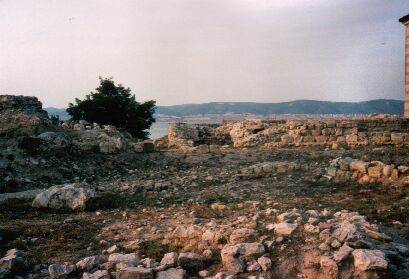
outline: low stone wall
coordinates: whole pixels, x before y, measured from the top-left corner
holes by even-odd
[[[261,176],[273,174],[281,174],[290,173],[301,169],[306,170],[306,166],[302,167],[302,166],[296,163],[292,162],[262,162],[264,163],[260,163],[244,168],[240,169],[240,174],[243,176]]]
[[[304,146],[326,146],[334,148],[352,146],[409,145],[409,120],[402,117],[396,116],[377,115],[358,119],[316,119],[294,120],[249,120],[233,122],[228,122],[217,126],[193,125],[182,123],[170,124],[168,138],[170,148],[187,146],[192,147],[202,144],[215,145],[231,144],[235,147],[241,148],[246,147],[281,147]]]
[[[363,184],[372,183],[380,183],[409,185],[409,167],[405,166],[396,166],[392,164],[389,165],[379,161],[366,162],[348,157],[344,158],[338,158],[332,161],[327,171],[328,176],[341,179],[353,180]]]

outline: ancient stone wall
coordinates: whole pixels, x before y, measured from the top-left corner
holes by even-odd
[[[397,166],[393,164],[386,164],[380,161],[367,162],[346,157],[347,158],[338,158],[332,161],[327,171],[328,176],[336,179],[357,181],[362,184],[373,183],[398,184],[405,185],[409,185],[409,166]]]
[[[368,145],[372,146],[385,145],[409,145],[409,120],[398,116],[373,116],[359,119],[317,119],[295,120],[249,120],[225,123],[216,127],[208,127],[206,137],[200,137],[199,129],[204,129],[205,126],[190,125],[182,123],[172,124],[169,129],[169,147],[175,147],[188,146],[193,147],[202,144],[214,144],[218,145],[231,143],[235,147],[281,147],[304,146],[326,146],[334,148],[342,146],[363,146]]]
[[[231,140],[230,136],[226,130],[225,132],[225,127],[215,124],[196,124],[192,125],[184,123],[173,123],[169,124],[168,131],[168,147],[171,148],[188,147],[192,147],[204,144],[207,145],[220,145],[231,144]]]

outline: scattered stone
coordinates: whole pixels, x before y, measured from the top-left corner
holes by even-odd
[[[118,247],[115,245],[114,245],[110,247],[106,250],[108,254],[110,254],[114,253],[118,251]]]
[[[278,236],[291,236],[296,229],[297,229],[298,225],[296,224],[284,222],[276,224],[274,224],[273,229],[274,229],[274,233]]]
[[[87,257],[81,260],[76,263],[76,267],[78,270],[85,271],[89,271],[93,269],[98,263],[96,256],[89,256],[91,257]]]
[[[204,266],[204,257],[201,255],[194,253],[188,252],[190,253],[180,253],[178,259],[178,263],[182,268],[187,270],[190,271],[197,271],[201,270]]]
[[[175,267],[177,263],[178,259],[178,254],[175,252],[169,252],[171,253],[166,253],[162,259],[160,263],[160,265],[168,267]]]
[[[271,259],[265,256],[261,256],[263,257],[258,258],[258,260],[257,260],[261,267],[263,271],[268,271],[270,270],[272,266],[272,262]]]
[[[361,271],[372,270],[383,269],[387,269],[388,265],[385,255],[382,251],[378,250],[357,249],[352,252],[352,254],[354,258],[354,264],[355,268]]]
[[[181,269],[171,268],[169,269],[164,271],[158,272],[156,279],[183,279],[187,278],[187,274],[185,270]]]
[[[140,267],[126,267],[116,272],[116,279],[154,279],[154,277],[152,269],[148,268]]]
[[[83,274],[82,279],[109,279],[111,278],[109,272],[105,270],[98,270],[91,274],[86,272]]]
[[[118,253],[114,253],[109,255],[108,260],[110,262],[112,262],[116,264],[119,263],[124,263],[132,265],[136,265],[138,264],[140,260],[139,256],[135,253],[126,254]]]
[[[69,275],[76,270],[76,266],[72,264],[63,264],[65,265],[57,264],[53,264],[48,267],[48,271],[51,278],[63,278]]]
[[[232,232],[229,239],[229,243],[233,245],[236,244],[246,242],[251,242],[255,240],[256,234],[256,233],[254,229],[242,228],[241,229],[237,229]]]

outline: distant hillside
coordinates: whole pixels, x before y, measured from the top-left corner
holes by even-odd
[[[230,113],[239,114],[251,114],[267,116],[274,114],[369,114],[373,113],[392,114],[396,114],[403,115],[403,101],[386,99],[380,99],[362,102],[334,102],[306,100],[300,100],[288,102],[274,103],[229,102],[218,102],[199,104],[191,104],[168,106],[157,106],[156,114],[181,117],[196,115],[202,115],[211,114],[222,115]],[[59,115],[61,120],[69,118],[68,114],[66,113],[65,109],[51,108],[45,108],[50,115]]]
[[[65,108],[61,109],[62,108],[47,107],[49,108],[45,108],[45,109],[48,113],[51,117],[51,115],[55,115],[59,116],[60,119],[63,120],[69,119],[69,117],[68,113],[67,113]]]
[[[238,102],[207,103],[203,104],[192,104],[169,106],[161,106],[157,108],[156,114],[170,115],[182,117],[191,115],[210,114],[217,114],[222,115],[228,113],[242,114],[245,113],[267,116],[273,114],[369,114],[373,113],[396,114],[403,115],[403,101],[397,100],[378,99],[364,102],[332,102],[324,101],[302,100],[278,103],[260,103]]]

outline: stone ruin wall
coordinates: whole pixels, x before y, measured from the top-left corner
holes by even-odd
[[[327,174],[329,178],[337,180],[351,180],[363,184],[373,183],[392,184],[408,186],[409,184],[409,167],[404,165],[386,164],[380,161],[376,161],[366,162],[361,160],[353,159],[349,157],[344,158],[337,158],[333,160],[327,170]]]
[[[249,120],[224,123],[220,125],[191,125],[183,123],[170,124],[167,140],[169,148],[193,148],[203,145],[219,146],[226,145],[232,145],[237,148],[254,147],[264,147],[268,148],[277,147],[315,146],[335,148],[342,147],[367,146],[378,146],[387,145],[404,146],[409,145],[409,120],[398,116],[391,116],[382,115],[378,116],[370,116],[358,119],[317,119],[295,120]]]

